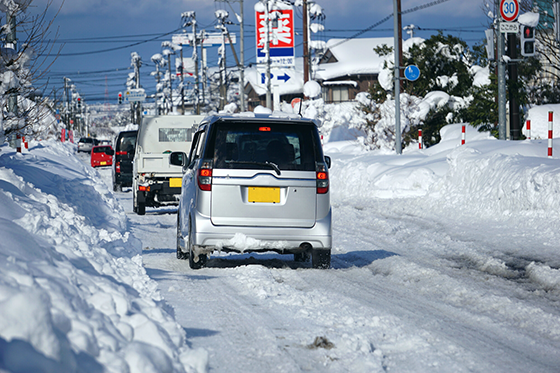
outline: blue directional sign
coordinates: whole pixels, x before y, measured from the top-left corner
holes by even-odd
[[[277,80],[284,80],[282,81],[286,82],[291,78],[287,73],[283,73],[285,74],[281,76],[276,76]]]
[[[414,81],[418,79],[420,75],[420,71],[418,67],[415,65],[410,65],[406,67],[404,73],[406,79],[410,81]]]
[[[273,81],[275,77],[277,81],[278,81],[282,80],[284,83],[291,79],[291,75],[290,77],[285,71],[283,75],[277,75],[271,74],[271,81]],[[266,82],[266,73],[261,73],[261,84],[265,84]]]

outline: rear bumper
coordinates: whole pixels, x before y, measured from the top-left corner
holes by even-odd
[[[147,206],[154,207],[169,205],[178,205],[181,192],[181,187],[170,187],[168,178],[164,180],[154,181],[149,184],[149,191],[137,191],[137,201]]]
[[[219,226],[213,225],[208,217],[195,213],[193,225],[193,244],[197,246],[196,251],[200,253],[209,253],[215,250],[220,250],[238,252],[274,251],[282,253],[289,253],[301,251],[301,244],[308,243],[315,249],[331,249],[332,241],[331,210],[325,218],[318,220],[314,226],[310,228],[278,227]]]

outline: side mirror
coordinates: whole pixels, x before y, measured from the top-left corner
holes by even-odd
[[[187,163],[187,157],[186,153],[182,152],[172,152],[171,154],[170,152],[169,163],[172,165],[184,167]]]
[[[113,156],[114,154],[114,150],[112,149],[110,149],[106,151],[106,154],[110,156]]]
[[[326,163],[328,168],[330,169],[331,167],[332,162],[330,156],[326,156],[325,154],[324,158],[325,162]]]

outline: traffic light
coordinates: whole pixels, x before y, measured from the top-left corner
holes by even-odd
[[[79,96],[77,99],[77,107],[78,111],[81,111],[81,99]]]
[[[523,25],[521,32],[521,55],[527,57],[531,57],[535,55],[535,28],[530,26]]]
[[[122,104],[122,94],[120,91],[118,94],[118,104]]]

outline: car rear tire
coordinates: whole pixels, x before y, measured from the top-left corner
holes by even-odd
[[[114,184],[113,185],[113,191],[116,192],[122,192],[122,185],[117,183],[116,183]]]
[[[330,268],[331,256],[331,251],[329,248],[328,250],[314,249],[312,252],[312,266],[313,268],[322,269],[326,269]]]
[[[205,267],[208,259],[208,256],[205,254],[199,254],[197,259],[199,260],[195,261],[195,256],[193,252],[192,235],[192,227],[189,227],[189,234],[187,240],[187,245],[188,253],[189,265],[191,269],[199,269]]]
[[[146,207],[144,203],[137,203],[137,211],[136,211],[138,215],[145,215],[145,211]]]

